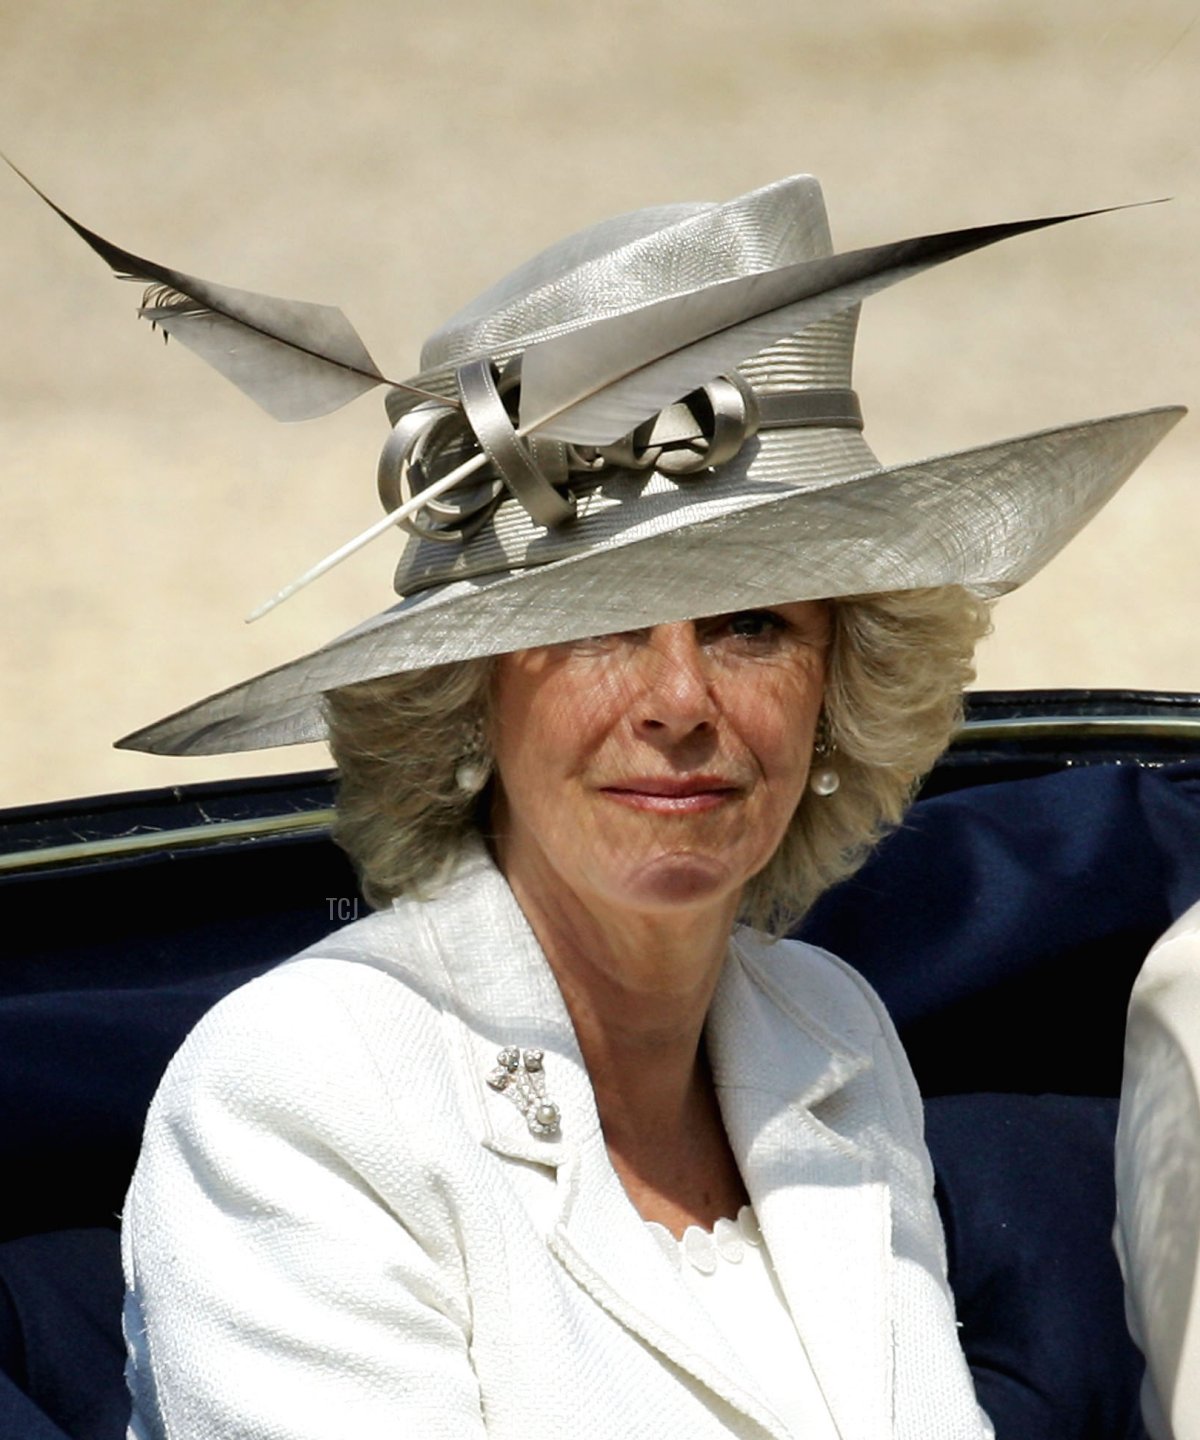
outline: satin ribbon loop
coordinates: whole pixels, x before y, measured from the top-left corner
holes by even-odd
[[[464,413],[494,471],[536,522],[551,529],[574,517],[577,508],[574,496],[561,493],[543,470],[561,471],[562,483],[567,479],[566,450],[554,442],[530,443],[518,436],[501,393],[499,377],[493,362],[486,358],[460,366],[456,375]],[[514,393],[519,382],[519,370],[512,374],[512,366],[505,375],[505,389]]]
[[[596,449],[592,468],[614,468],[637,471],[656,468],[662,452],[662,446],[652,443],[652,438],[659,416],[654,416],[614,443]]]
[[[449,403],[424,402],[401,414],[384,444],[377,470],[378,493],[385,510],[390,512],[418,496],[431,483],[469,457],[476,446],[465,428],[461,408]],[[450,490],[426,502],[417,512],[401,522],[406,530],[423,538],[446,541],[465,541],[477,532],[503,494],[503,483],[486,471],[453,486]]]
[[[678,447],[665,446],[657,461],[657,470],[673,477],[689,476],[723,465],[736,456],[746,441],[757,431],[759,419],[758,401],[749,385],[739,374],[722,375],[686,397],[683,402],[694,418],[699,436]]]
[[[425,488],[482,449],[489,459],[489,467],[456,483],[451,489],[430,499],[402,523],[406,529],[422,538],[463,542],[476,533],[507,489],[514,494],[537,522],[550,528],[575,515],[575,499],[558,491],[569,479],[568,447],[561,442],[535,437],[525,440],[515,434],[514,419],[520,380],[519,356],[498,373],[490,359],[470,363],[458,372],[462,404],[427,402],[413,407],[399,416],[383,448],[378,467],[378,490],[386,511],[416,499]]]

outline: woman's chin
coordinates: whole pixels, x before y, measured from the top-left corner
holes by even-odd
[[[633,910],[683,911],[700,906],[717,904],[740,892],[745,877],[731,868],[727,857],[701,853],[684,852],[661,854],[626,871],[620,888],[624,891],[623,900]]]

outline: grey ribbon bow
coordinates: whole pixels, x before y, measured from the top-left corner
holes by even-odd
[[[653,470],[680,479],[697,476],[733,459],[758,429],[802,426],[862,428],[857,398],[850,390],[806,390],[759,397],[737,371],[719,377],[657,413],[616,442],[597,448],[518,434],[516,427],[520,379],[520,357],[515,357],[501,373],[490,359],[470,361],[455,372],[462,404],[427,402],[404,412],[397,420],[381,454],[378,471],[379,497],[388,513],[408,502],[474,453],[486,453],[488,465],[430,500],[403,523],[425,539],[465,542],[479,529],[506,492],[518,499],[536,523],[552,529],[574,518],[577,504],[572,482],[592,483],[600,470]]]

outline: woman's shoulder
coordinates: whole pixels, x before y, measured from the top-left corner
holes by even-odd
[[[266,1105],[274,1095],[286,1109],[289,1094],[310,1096],[330,1112],[348,1095],[347,1076],[364,1093],[408,1111],[434,1114],[454,1102],[454,1077],[460,1077],[472,1027],[489,984],[494,991],[537,947],[513,916],[515,902],[480,846],[463,855],[439,888],[426,895],[405,897],[317,941],[302,952],[227,996],[204,1017],[174,1059],[163,1088],[194,1096],[219,1091],[221,1103]]]
[[[767,993],[791,1022],[844,1056],[862,1063],[855,1068],[863,1083],[873,1087],[885,1109],[892,1136],[907,1136],[905,1143],[927,1172],[928,1162],[921,1139],[923,1130],[922,1105],[912,1073],[891,1016],[872,987],[853,967],[827,951],[806,942],[779,940],[752,931],[738,930],[734,940],[743,968],[757,987]]]
[[[442,1045],[439,1017],[446,1003],[436,960],[401,916],[389,909],[352,923],[228,994],[203,1016],[174,1057],[160,1089],[160,1103],[173,1092],[197,1097],[206,1093],[238,1108],[251,1100],[264,1105],[273,1093],[289,1104],[320,1089],[338,1088],[349,1072],[403,1062],[416,1074],[429,1070]]]
[[[735,948],[741,962],[762,987],[772,992],[788,1009],[820,1022],[824,1027],[843,1032],[847,1040],[862,1042],[881,1035],[891,1038],[893,1026],[877,993],[859,972],[831,952],[809,943],[788,938],[779,939],[741,926],[735,933]]]
[[[436,947],[430,945],[407,907],[391,907],[372,913],[326,935],[228,996],[219,1009],[230,1004],[270,1010],[282,1006],[288,1014],[313,1006],[357,1009],[363,1001],[373,1006],[385,1002],[387,1012],[398,1006],[419,1009],[440,1005],[443,986]]]
[[[402,1205],[409,1233],[446,1242],[445,1186],[410,1183],[410,1176],[452,1177],[475,1152],[475,1130],[436,985],[402,951],[406,934],[385,911],[349,927],[227,995],[202,1018],[169,1064],[151,1105],[125,1212],[130,1237],[140,1228],[139,1270],[164,1251],[158,1235],[183,1236],[198,1254],[230,1223],[235,1228],[250,1219],[269,1221],[262,1233],[300,1236],[289,1255],[305,1256],[303,1234],[327,1235],[331,1246],[359,1243],[345,1217],[356,1214],[367,1231],[387,1208]]]

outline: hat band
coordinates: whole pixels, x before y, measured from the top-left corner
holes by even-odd
[[[455,373],[462,405],[426,401],[400,414],[381,454],[378,472],[379,497],[388,513],[411,500],[473,455],[485,454],[489,464],[439,492],[401,523],[423,539],[463,544],[477,532],[508,493],[513,496],[537,524],[554,530],[576,515],[576,498],[570,487],[590,488],[601,471],[655,470],[679,480],[709,472],[731,460],[758,430],[813,428],[863,430],[862,412],[855,391],[843,388],[792,390],[759,395],[738,371],[722,376],[668,406],[611,445],[595,447],[521,435],[516,427],[521,364],[517,355],[501,370],[487,357],[461,365]]]
[[[826,389],[790,391],[758,396],[760,430],[809,427],[863,429],[862,411],[856,392],[849,389]]]

